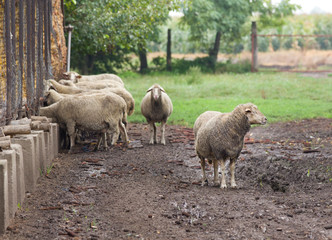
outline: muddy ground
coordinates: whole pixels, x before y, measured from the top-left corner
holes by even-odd
[[[149,130],[147,125],[129,124],[130,147],[126,148],[119,145],[107,151],[91,152],[94,144],[77,146],[75,153],[71,155],[62,152],[55,160],[49,174],[41,177],[38,181],[37,191],[28,195],[2,239],[238,239],[332,239],[332,119],[315,119],[295,122],[279,123],[252,128],[246,139],[246,143],[236,167],[236,177],[239,188],[223,190],[212,185],[213,173],[210,165],[208,170],[209,186],[200,186],[201,171],[199,161],[195,153],[192,129],[179,126],[167,126],[167,145],[148,145]]]

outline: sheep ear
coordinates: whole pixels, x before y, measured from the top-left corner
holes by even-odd
[[[165,93],[166,93],[164,89],[161,87],[160,86],[160,90]]]
[[[64,72],[63,75],[65,76],[69,76],[69,72]]]
[[[78,78],[78,79],[83,77],[81,76],[83,75],[77,75],[76,78]]]
[[[252,109],[249,108],[245,109],[246,114],[247,113],[250,113],[252,111],[250,110]]]
[[[152,91],[153,87],[151,87],[145,92],[149,92]]]

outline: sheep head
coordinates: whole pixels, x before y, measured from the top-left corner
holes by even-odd
[[[77,83],[77,79],[81,78],[82,76],[79,74],[75,72],[67,72],[63,73],[63,75],[64,79],[74,81],[72,82]]]
[[[151,98],[155,101],[159,101],[157,100],[161,99],[161,92],[164,92],[165,94],[165,90],[160,86],[161,85],[155,84],[154,85],[150,87],[147,91],[147,92],[151,92]]]
[[[267,118],[258,110],[257,106],[251,103],[248,103],[243,105],[245,113],[248,119],[250,124],[258,124],[265,125],[267,122]]]

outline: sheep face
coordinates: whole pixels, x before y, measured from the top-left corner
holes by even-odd
[[[267,121],[267,118],[258,110],[257,106],[256,106],[252,104],[248,104],[248,106],[245,106],[245,113],[248,119],[250,124],[258,124],[265,125]]]
[[[75,72],[67,72],[63,73],[64,80],[65,79],[70,80],[74,82],[77,82],[77,79],[82,77],[81,75]]]
[[[161,92],[165,92],[165,91],[162,87],[157,84],[154,85],[147,90],[147,92],[151,92],[151,97],[154,101],[158,101],[159,100],[161,96]]]

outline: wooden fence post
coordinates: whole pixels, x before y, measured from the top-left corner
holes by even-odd
[[[257,72],[258,70],[258,66],[257,57],[258,53],[257,36],[257,31],[256,22],[252,22],[251,34],[251,38],[252,48],[251,46],[252,53],[251,70],[251,72]]]
[[[171,29],[168,29],[167,48],[167,63],[166,67],[167,71],[171,71],[172,70],[171,55]]]

